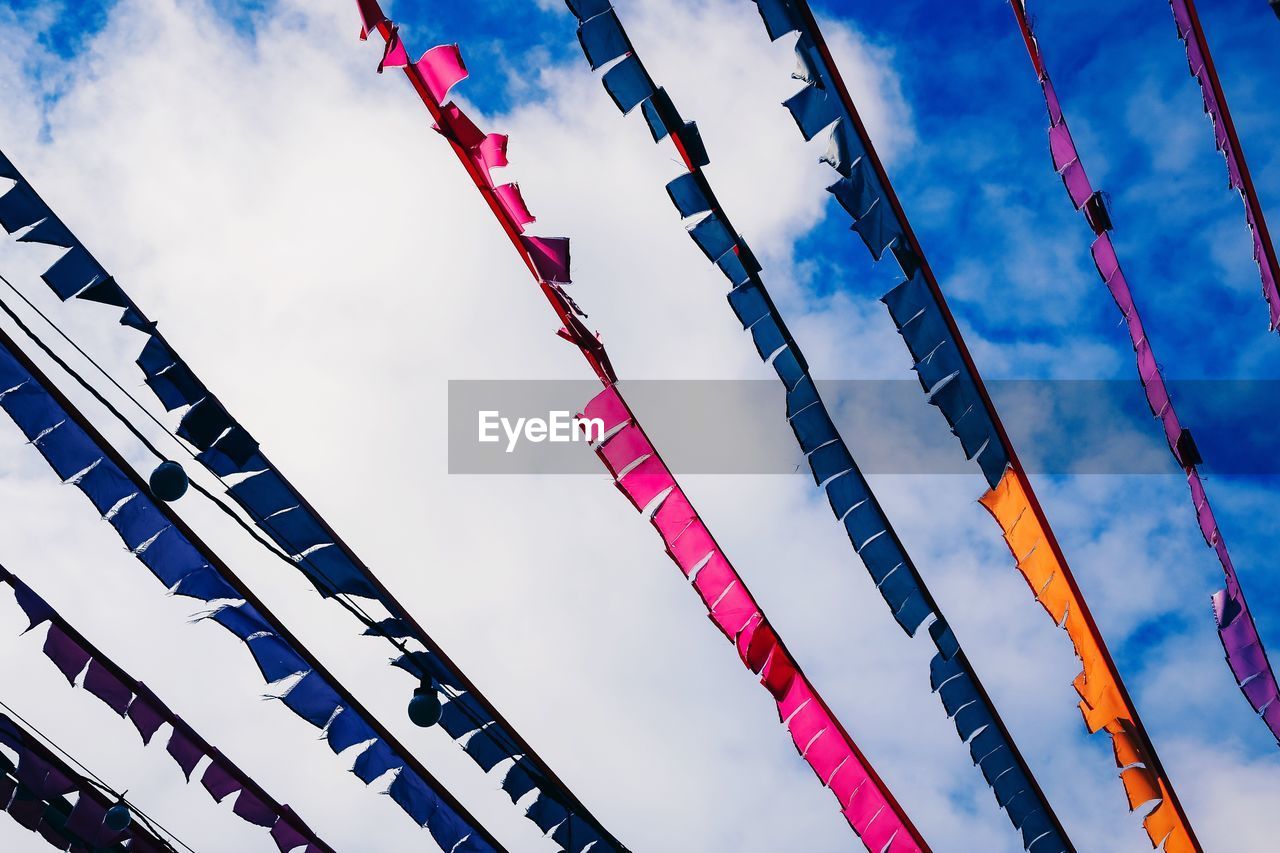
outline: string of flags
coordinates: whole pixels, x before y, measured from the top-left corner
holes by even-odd
[[[169,727],[165,749],[190,783],[197,767],[205,757],[209,759],[199,777],[202,786],[217,803],[234,796],[232,812],[246,822],[266,828],[281,853],[303,848],[303,853],[332,853],[333,848],[322,840],[287,806],[274,799],[254,780],[192,728],[183,718],[169,708],[150,688],[135,679],[93,645],[24,582],[0,566],[0,582],[6,583],[29,622],[24,634],[48,624],[41,650],[73,687],[79,679],[81,687],[134,726],[146,746],[164,726]]]
[[[606,388],[584,407],[582,417],[603,422],[604,436],[595,449],[620,490],[637,510],[645,514],[663,539],[667,553],[693,585],[714,623],[737,648],[741,659],[770,693],[799,753],[838,800],[843,815],[870,850],[897,852],[928,850],[918,830],[783,644],[781,639],[663,461],[619,391],[614,370],[598,337],[581,324],[581,312],[564,289],[570,283],[569,238],[544,238],[523,233],[532,218],[514,183],[500,194],[491,176],[492,152],[500,149],[504,166],[506,142],[481,131],[455,102],[440,102],[466,72],[456,45],[436,47],[412,63],[396,26],[386,18],[374,0],[359,0],[363,36],[378,33],[386,42],[379,70],[400,66],[435,121],[436,130],[448,141],[564,326],[558,333],[578,347]]]
[[[122,795],[108,788],[99,780],[76,768],[28,727],[9,714],[0,713],[0,800],[7,815],[21,826],[35,833],[56,849],[103,850],[126,850],[139,853],[176,853],[176,849],[167,836],[141,815],[136,815]]]

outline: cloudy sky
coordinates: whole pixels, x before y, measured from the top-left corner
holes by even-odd
[[[460,476],[447,473],[447,380],[590,378],[475,191],[399,74],[375,75],[379,48],[357,40],[354,4],[343,0],[9,2],[0,15],[0,149],[8,154],[294,481],[613,832],[636,850],[836,851],[857,845],[833,802],[795,753],[766,695],[738,662],[649,529],[603,476]],[[990,378],[1133,378],[1129,343],[1088,256],[1088,235],[1050,169],[1039,90],[1006,3],[820,3],[817,7],[840,64],[984,373]],[[473,78],[454,91],[487,129],[511,133],[511,171],[546,235],[573,235],[575,290],[624,379],[768,377],[723,299],[724,281],[683,234],[661,185],[680,172],[672,151],[652,144],[639,116],[620,117],[577,51],[571,15],[555,0],[499,0],[469,4],[392,4],[412,51],[459,41]],[[1166,4],[1158,0],[1033,4],[1046,57],[1094,183],[1110,191],[1121,256],[1168,375],[1177,378],[1280,378],[1238,197],[1231,194]],[[1171,461],[1164,475],[1039,478],[1036,487],[1205,848],[1266,850],[1280,790],[1280,757],[1223,665],[1207,602],[1220,580]],[[432,843],[386,799],[368,790],[285,708],[266,703],[252,661],[221,628],[189,624],[190,602],[166,596],[77,491],[64,488],[7,420],[0,424],[0,560],[340,850],[409,850]],[[719,197],[765,265],[765,276],[818,376],[835,379],[906,377],[909,358],[876,296],[892,285],[826,200],[829,175],[778,103],[796,90],[789,40],[770,45],[750,0],[618,0],[619,11],[648,67],[703,132]],[[899,631],[807,475],[684,477],[685,487],[792,650],[937,851],[1013,851],[1021,848],[927,686],[928,645]],[[1070,684],[1078,669],[1066,639],[1033,603],[977,499],[983,483],[969,475],[876,477],[873,484],[1080,850],[1147,850],[1138,818],[1127,813],[1106,740],[1085,735]],[[266,834],[227,814],[92,696],[68,688],[0,592],[0,697],[200,851],[272,850]],[[414,730],[402,714],[409,687],[377,644],[195,496],[176,506],[319,655],[512,850],[553,850],[442,732]],[[1280,26],[1262,0],[1230,0],[1201,10],[1263,203],[1280,200],[1276,47]],[[1209,476],[1209,490],[1264,637],[1280,646],[1280,604],[1271,539],[1278,484],[1263,477]],[[100,305],[58,303],[37,279],[55,250],[3,240],[0,269],[132,390],[139,339]],[[140,467],[154,463],[99,407],[84,408]],[[42,841],[0,821],[0,848],[37,851]]]

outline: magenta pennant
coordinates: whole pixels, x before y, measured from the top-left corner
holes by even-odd
[[[507,167],[508,163],[507,154],[508,136],[500,133],[489,133],[474,149],[474,158],[487,175],[495,168]]]
[[[568,237],[546,237],[522,236],[521,241],[539,279],[544,282],[570,283],[570,242]]]
[[[361,39],[367,39],[368,34],[376,30],[379,24],[387,20],[379,5],[377,0],[357,0],[357,5],[362,23],[360,34]]]
[[[511,183],[495,187],[494,192],[506,214],[518,230],[522,232],[527,224],[534,222],[535,218],[529,211],[521,195],[518,184]]]
[[[468,73],[464,64],[457,44],[436,46],[425,52],[415,65],[435,100],[441,103],[445,101],[449,91],[454,85],[466,78]]]
[[[598,451],[608,470],[616,477],[633,463],[642,458],[654,454],[654,448],[638,425],[632,423],[620,430],[606,441]]]
[[[397,28],[393,27],[391,39],[387,43],[383,56],[377,68],[378,73],[382,73],[385,68],[392,67],[404,67],[410,64],[407,52],[399,36]]]
[[[620,396],[615,385],[610,385],[589,401],[580,417],[584,420],[598,422],[597,426],[607,435],[618,426],[630,419],[630,413],[625,403]]]

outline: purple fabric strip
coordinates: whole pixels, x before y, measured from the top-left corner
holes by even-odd
[[[283,805],[281,811],[280,818],[271,829],[271,835],[281,853],[285,853],[307,844],[307,836],[295,826],[296,816],[288,805]]]
[[[1049,135],[1050,150],[1055,171],[1061,172],[1070,164],[1079,160],[1074,143],[1068,128],[1065,124],[1060,123],[1050,127],[1048,135]]]
[[[48,604],[21,581],[13,577],[11,581],[14,591],[15,599],[29,619],[29,626],[24,633],[50,619],[54,612]]]
[[[98,836],[104,830],[103,824],[106,808],[90,797],[81,796],[71,811],[66,824],[67,832],[91,843],[99,842]]]
[[[137,685],[138,694],[134,701],[128,708],[127,715],[141,736],[144,744],[149,744],[156,731],[170,718],[167,711],[146,686],[140,683]]]
[[[1274,737],[1280,742],[1280,691],[1204,489],[1198,471],[1180,458],[1178,444],[1183,430],[1139,314],[1129,283],[1123,274],[1110,234],[1104,232],[1092,243],[1091,252],[1099,274],[1129,326],[1138,373],[1154,417],[1159,419],[1172,453],[1186,472],[1199,528],[1218,558],[1228,586],[1213,596],[1214,613],[1227,661],[1248,702],[1262,717]],[[1046,71],[1040,79],[1051,124],[1050,139],[1056,169],[1067,156],[1073,157],[1062,176],[1077,210],[1092,191],[1069,134],[1061,105]],[[1181,35],[1185,37],[1191,26],[1184,0],[1171,0]],[[1034,67],[1045,68],[1036,39],[1027,40]],[[1187,42],[1193,74],[1203,64],[1192,40]],[[1211,91],[1201,78],[1208,110],[1213,102]],[[1219,148],[1224,147],[1225,135],[1219,139]],[[1227,149],[1228,163],[1232,162],[1231,152]]]
[[[51,625],[42,650],[73,686],[77,677],[84,669],[90,659],[89,653],[85,651],[60,628],[56,625]]]
[[[132,688],[123,682],[97,660],[91,660],[83,685],[86,690],[99,698],[119,716],[124,717],[134,696]]]
[[[233,807],[233,812],[246,821],[267,828],[272,827],[278,818],[275,810],[266,804],[251,792],[247,790],[242,790]]]
[[[187,781],[189,782],[194,769],[205,753],[179,728],[175,729],[166,747],[166,751],[171,755],[182,770]]]
[[[30,751],[20,753],[15,776],[20,783],[39,797],[46,797],[45,786],[46,780],[53,769],[52,765]]]
[[[202,775],[201,783],[216,802],[220,802],[232,793],[242,790],[242,786],[230,771],[225,767],[221,756],[212,756],[213,759]]]
[[[1228,170],[1229,186],[1240,192],[1245,205],[1246,221],[1254,239],[1254,258],[1259,268],[1263,294],[1269,308],[1270,328],[1280,331],[1280,291],[1276,290],[1280,272],[1263,248],[1263,239],[1254,213],[1262,209],[1259,200],[1245,185],[1242,177],[1243,155],[1228,143],[1227,118],[1214,93],[1214,87],[1205,60],[1207,45],[1201,44],[1191,23],[1191,15],[1186,0],[1169,0],[1180,37],[1185,45],[1189,70],[1200,86],[1206,114],[1210,116],[1214,129],[1216,146],[1223,154]]]
[[[42,819],[37,826],[37,833],[48,843],[56,849],[61,850],[65,850],[69,846],[70,840],[61,832],[55,828],[49,823]]]
[[[33,625],[52,620],[43,650],[72,683],[88,663],[82,686],[122,717],[129,718],[147,745],[165,722],[174,727],[166,749],[182,769],[188,781],[205,753],[195,733],[157,698],[149,688],[125,675],[118,675],[80,646],[60,625],[66,625],[51,607],[18,579],[7,573],[1,580],[12,583],[17,600]],[[211,761],[201,776],[201,783],[217,803],[236,792],[241,792],[232,811],[245,820],[270,829],[277,823],[275,807],[242,789],[243,775],[216,750],[210,752]],[[38,796],[47,797],[62,795],[76,789],[76,784],[30,751],[22,749],[17,774],[23,785]],[[83,795],[67,820],[70,832],[92,844],[103,845],[112,839],[97,836],[106,831],[102,827],[105,808]],[[293,847],[308,845],[318,851],[331,851],[289,808],[280,807],[292,820],[272,837]],[[10,744],[21,747],[21,738]],[[5,795],[1,808],[9,802]]]
[[[45,803],[38,799],[22,799],[16,798],[7,811],[15,821],[25,828],[35,832],[46,807]]]

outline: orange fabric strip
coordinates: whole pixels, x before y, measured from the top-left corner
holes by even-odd
[[[1000,526],[1006,542],[1033,594],[1053,619],[1067,632],[1083,668],[1073,683],[1081,698],[1080,709],[1089,732],[1104,730],[1111,735],[1117,765],[1132,811],[1145,803],[1156,801],[1158,806],[1144,819],[1144,826],[1154,846],[1163,848],[1167,853],[1191,853],[1197,849],[1168,796],[1167,780],[1160,778],[1137,736],[1133,736],[1135,711],[1126,702],[1115,672],[1107,665],[1102,639],[1083,616],[1083,605],[1067,580],[1070,571],[1055,555],[1027,497],[1027,487],[1019,473],[1010,467],[995,488],[990,490],[979,500]]]

